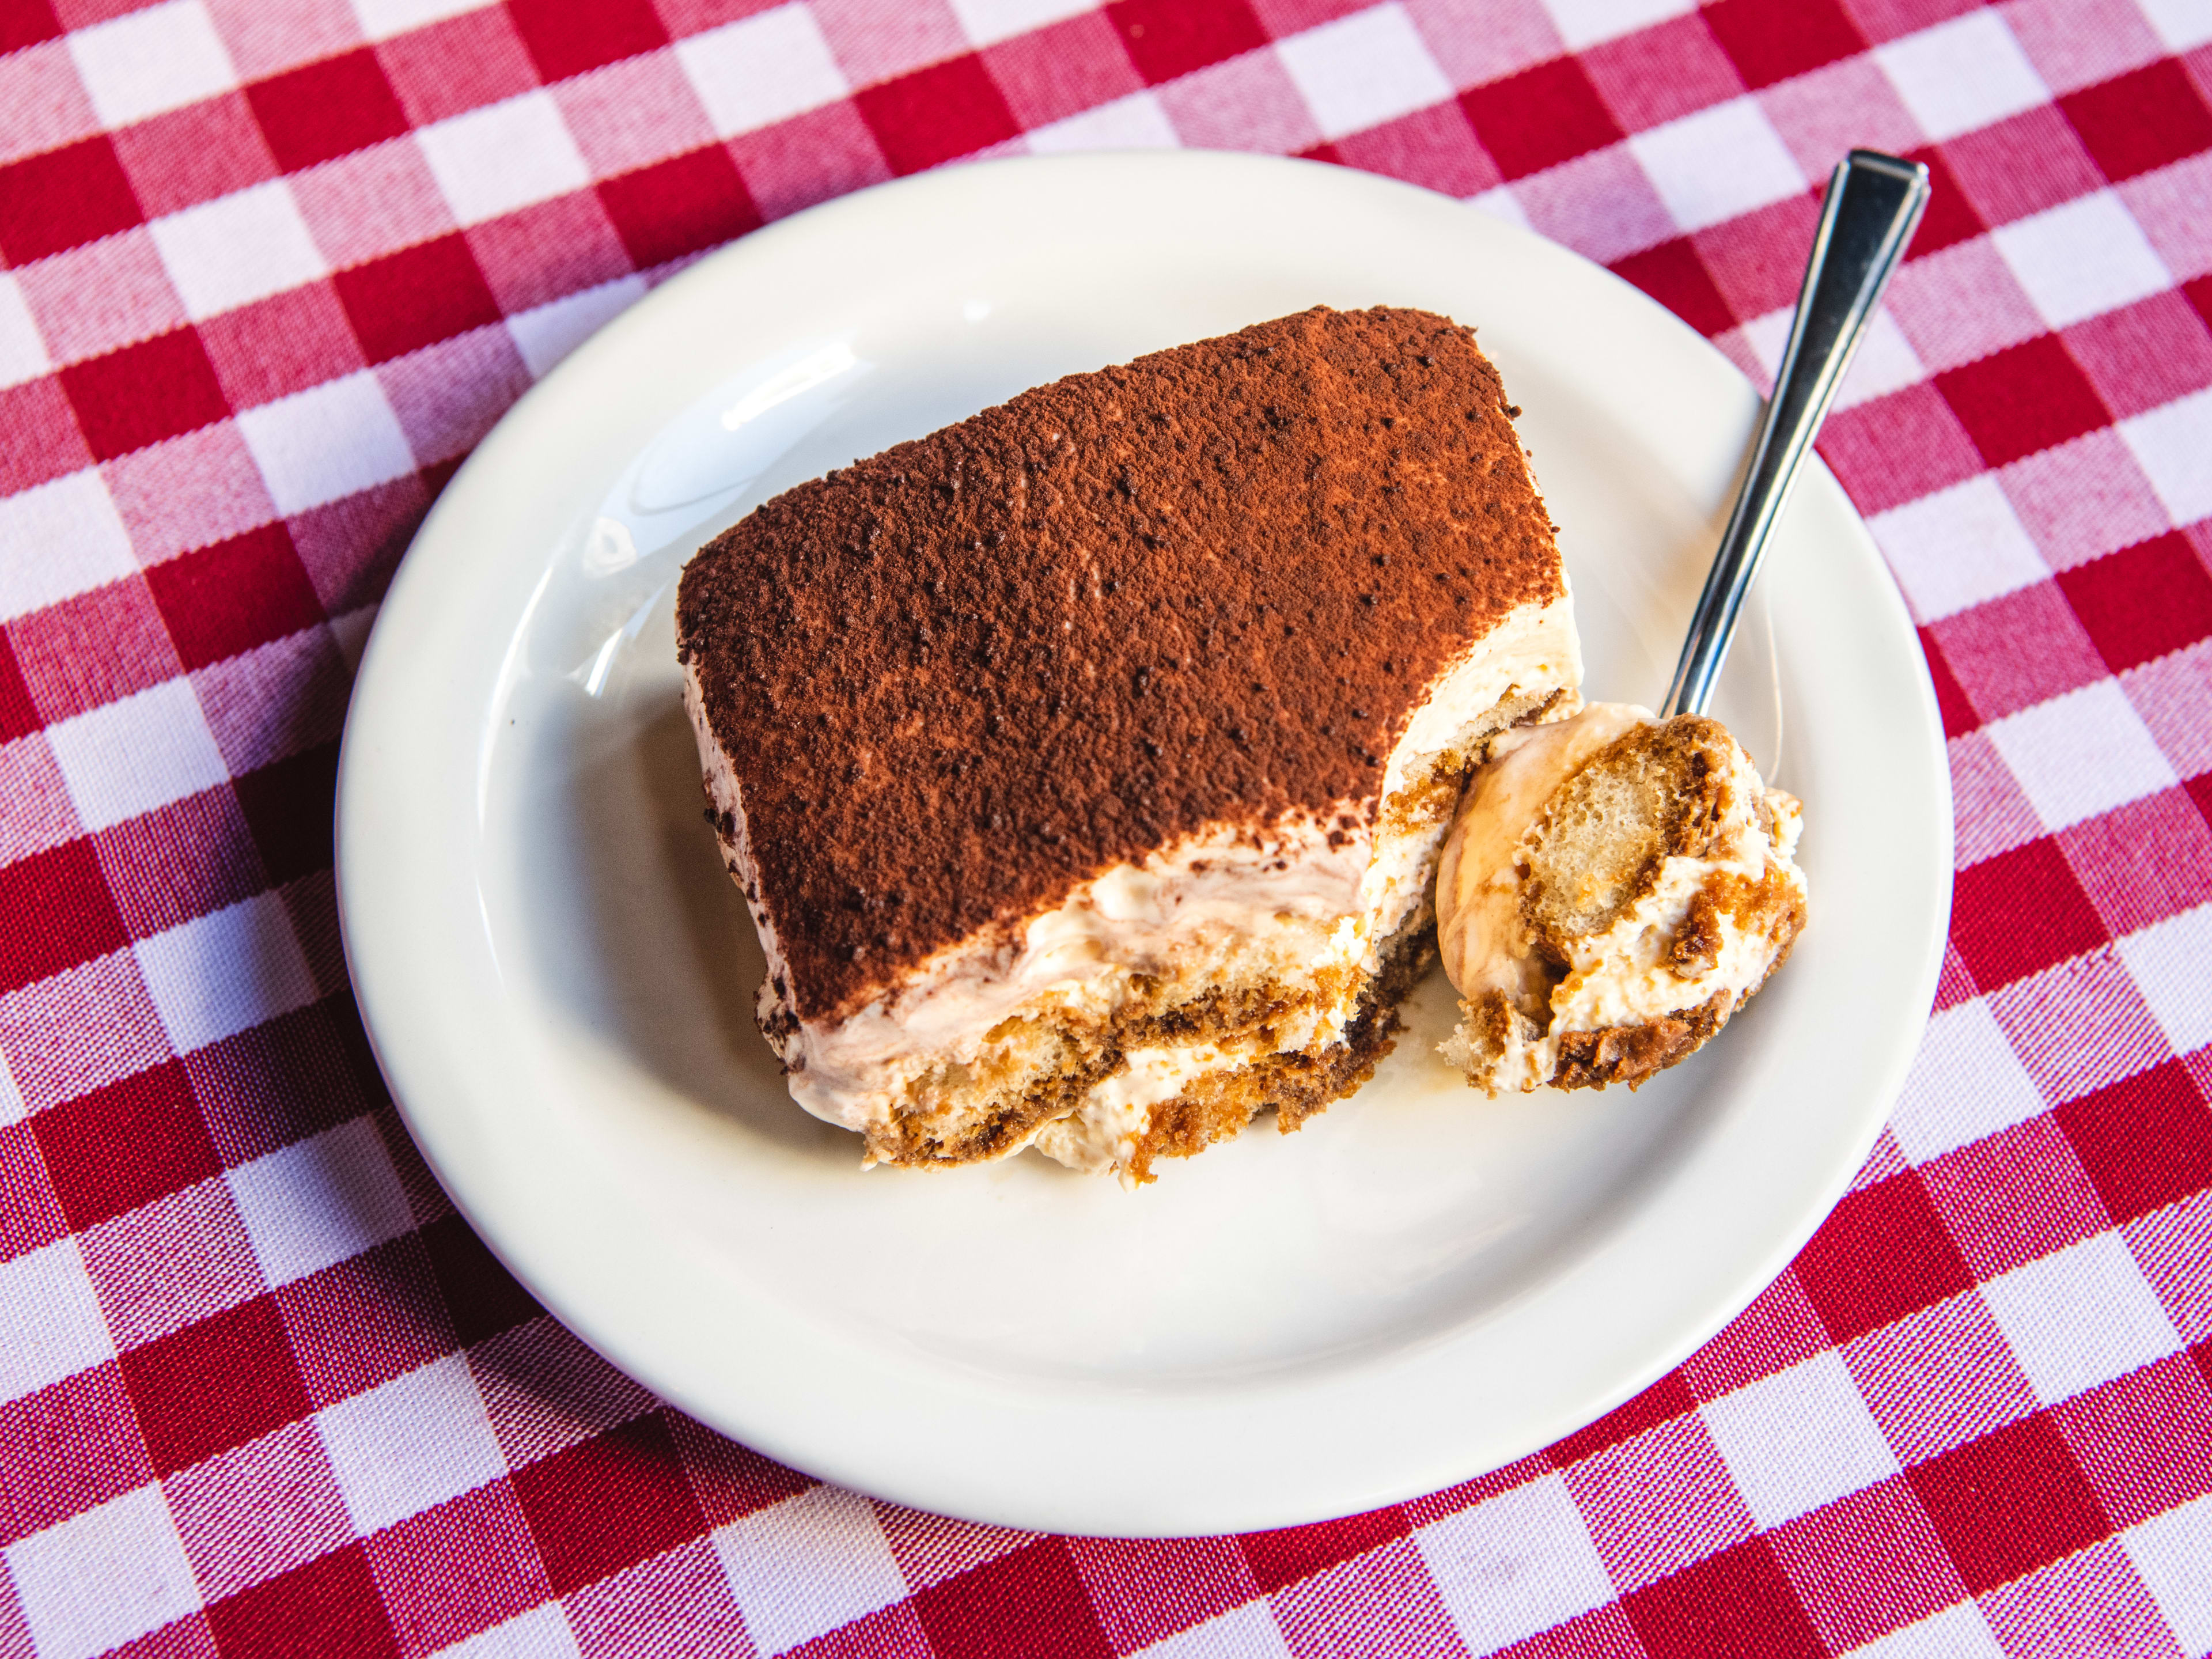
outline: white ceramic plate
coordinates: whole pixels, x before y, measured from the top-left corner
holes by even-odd
[[[1219,155],[1152,153],[992,163],[934,173],[840,200],[758,233],[678,277],[607,327],[516,405],[444,492],[384,603],[353,699],[340,777],[338,878],[348,957],[374,1047],[411,1129],[467,1217],[552,1310],[617,1364],[701,1419],[806,1472],[926,1509],[1033,1528],[1141,1535],[1267,1528],[1351,1512],[1431,1490],[1528,1453],[1628,1397],[1712,1333],[1779,1272],[1845,1186],[1899,1089],[1932,999],[1952,867],[1948,775],[1934,701],[1904,608],[1847,499],[1815,463],[1791,506],[1715,709],[1806,805],[1813,922],[1792,963],[1718,1043],[1644,1090],[1485,1102],[1432,1055],[1452,1017],[1449,988],[1432,978],[1407,1008],[1410,1031],[1368,1088],[1291,1137],[1260,1128],[1130,1193],[1030,1156],[948,1175],[860,1168],[858,1141],[800,1113],[749,1018],[761,957],[706,826],[672,640],[674,582],[698,544],[775,491],[1054,378],[1310,306],[1417,305],[1472,323],[1507,380],[1571,571],[1594,696],[1657,700],[1759,408],[1738,372],[1660,307],[1577,256],[1439,197],[1337,167]]]

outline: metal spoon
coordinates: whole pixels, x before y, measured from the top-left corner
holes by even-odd
[[[1784,358],[1743,485],[1704,587],[1661,715],[1705,712],[1769,536],[1879,300],[1926,206],[1930,192],[1928,167],[1880,153],[1853,149],[1832,176]]]

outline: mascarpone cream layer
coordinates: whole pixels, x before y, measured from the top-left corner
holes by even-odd
[[[1339,965],[1361,968],[1342,997],[1278,1032],[1282,1048],[1314,1051],[1337,1039],[1355,1008],[1359,979],[1380,968],[1376,951],[1429,896],[1428,880],[1449,817],[1395,834],[1382,827],[1389,817],[1346,802],[1322,819],[1288,818],[1260,834],[1224,829],[1103,872],[1027,922],[1014,938],[972,936],[919,963],[880,997],[841,1019],[783,1018],[784,953],[757,897],[757,866],[733,768],[707,723],[694,666],[687,664],[685,696],[714,805],[735,825],[722,848],[758,927],[769,973],[760,991],[761,1023],[787,1066],[792,1096],[813,1115],[861,1133],[890,1121],[911,1084],[946,1065],[974,1065],[1005,1022],[1066,1012],[1107,1018],[1132,994],[1136,976],[1173,981],[1252,974],[1298,983]],[[1578,685],[1581,658],[1567,595],[1547,605],[1520,607],[1434,684],[1386,764],[1382,801],[1427,779],[1438,760],[1463,747],[1501,701]]]

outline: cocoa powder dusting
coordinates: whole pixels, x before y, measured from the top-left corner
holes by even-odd
[[[737,769],[759,873],[759,902],[784,948],[793,1007],[808,1020],[848,1014],[931,952],[994,925],[1011,929],[1106,869],[1215,824],[1256,830],[1291,811],[1376,810],[1386,759],[1433,681],[1512,609],[1563,592],[1553,528],[1529,478],[1498,375],[1468,331],[1426,312],[1316,309],[1097,373],[1069,377],[775,497],[701,550],[684,571],[678,603],[679,655],[696,662],[710,728]]]

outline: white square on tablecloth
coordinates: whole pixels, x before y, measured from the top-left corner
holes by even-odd
[[[506,319],[507,329],[532,377],[542,377],[600,326],[641,298],[647,290],[643,278],[632,275],[576,292],[544,305],[511,315]]]
[[[950,0],[951,7],[969,43],[979,47],[1024,33],[1092,9],[1092,0]]]
[[[351,0],[352,8],[366,37],[372,41],[385,40],[463,13],[483,9],[493,0]]]
[[[1108,149],[1176,148],[1181,142],[1164,109],[1151,91],[1142,91],[1103,104],[1074,116],[1032,130],[1025,137],[1032,153],[1048,154]]]
[[[39,377],[51,369],[52,362],[14,275],[0,271],[0,389]]]
[[[2120,422],[2119,432],[2177,526],[2212,516],[2212,390],[2202,391]]]
[[[1933,1013],[1889,1125],[1903,1152],[1917,1165],[2039,1115],[2047,1105],[1982,998]]]
[[[2195,1655],[2212,1650],[2212,1497],[2201,1497],[2155,1516],[2119,1534],[2119,1540],[2142,1583],[2153,1596],[2183,1651]]]
[[[2161,292],[2172,285],[2172,277],[2134,218],[2113,191],[2106,189],[1996,228],[1990,240],[2050,326],[2059,328]]]
[[[2200,906],[2154,924],[2117,940],[2118,954],[2176,1053],[2185,1054],[2212,1042],[2212,906]]]
[[[138,1638],[198,1609],[202,1603],[195,1578],[159,1486],[149,1483],[6,1547],[3,1556],[39,1659],[85,1659]]]
[[[1919,622],[1930,623],[2046,579],[2051,573],[1994,477],[1986,473],[1873,517],[1868,526],[1904,590]]]
[[[1805,175],[1755,99],[1745,95],[1632,135],[1627,144],[1677,226],[1685,232],[1701,229],[1802,192],[1808,187]]]
[[[749,1633],[763,1656],[780,1653],[905,1597],[908,1590],[868,1499],[841,1488],[823,1485],[758,1510],[717,1530],[713,1538]]]
[[[126,530],[99,471],[88,468],[0,499],[0,548],[9,549],[9,556],[0,559],[0,623],[4,623],[136,572],[138,568]]]
[[[1450,99],[1454,90],[1428,51],[1402,6],[1392,1],[1281,40],[1275,49],[1327,140],[1362,131]]]
[[[228,773],[190,681],[179,677],[48,726],[46,736],[82,824],[88,832],[102,830],[224,782]]]
[[[414,471],[416,464],[395,412],[374,373],[363,370],[238,414],[235,422],[279,513],[289,516]]]
[[[849,87],[808,6],[794,2],[678,41],[673,50],[718,136],[725,137],[755,130],[844,97]]]
[[[319,992],[279,896],[266,892],[151,936],[133,947],[141,975],[176,1053],[186,1054],[315,1000]]]
[[[560,1602],[550,1602],[437,1651],[435,1659],[580,1659],[580,1650]]]
[[[467,1492],[505,1474],[507,1466],[465,1356],[451,1354],[320,1411],[314,1417],[355,1528],[364,1535]]]
[[[1508,185],[1499,185],[1467,199],[1467,205],[1501,221],[1522,228],[1532,228],[1526,210]]]
[[[1805,191],[1805,173],[1754,96],[1735,98],[1660,126],[1649,126],[1628,139],[1628,148],[1680,230],[1699,230]]]
[[[1564,45],[1573,52],[1695,10],[1696,0],[1543,0]]]
[[[2138,6],[2170,52],[2179,53],[2212,40],[2212,0],[2136,0]]]
[[[473,225],[587,185],[590,173],[554,99],[542,88],[471,111],[418,130],[415,137],[442,195],[461,226]]]
[[[190,318],[201,319],[319,278],[328,270],[285,183],[278,179],[222,197],[152,222],[148,228]]]
[[[70,1237],[0,1263],[0,1401],[12,1401],[111,1358],[115,1350],[76,1239]]]
[[[118,127],[225,92],[239,85],[234,66],[202,0],[170,0],[74,32],[68,36],[69,50],[97,115],[105,127]]]
[[[1291,1651],[1265,1600],[1251,1601],[1139,1650],[1132,1659],[1291,1659]]]
[[[2048,102],[2050,94],[2015,38],[1995,10],[1980,10],[1877,46],[1872,54],[1924,133],[1933,140],[1946,140]]]
[[[26,1107],[20,1088],[16,1085],[11,1074],[4,1048],[0,1048],[0,1128],[21,1121],[26,1114]]]
[[[266,1282],[272,1289],[342,1261],[411,1229],[414,1223],[407,1199],[374,1121],[365,1115],[233,1169],[227,1179]]]
[[[2179,1352],[2185,1346],[2119,1233],[2108,1231],[2052,1253],[1984,1283],[1979,1290],[2039,1399],[2047,1405],[2057,1403]]]
[[[1741,1388],[1702,1407],[1705,1421],[1741,1495],[1760,1528],[1773,1528],[1896,1474],[1900,1467],[1839,1356],[1832,1349]]]
[[[1938,1613],[1895,1631],[1871,1643],[1850,1650],[1850,1659],[2005,1659],[2005,1653],[1975,1602],[1968,1599]]]
[[[1486,1653],[1553,1626],[1613,1599],[1616,1593],[1575,1502],[1559,1475],[1551,1474],[1418,1530],[1413,1535],[1443,1600],[1470,1652]]]
[[[2005,717],[1987,727],[1988,736],[2047,830],[2060,830],[2173,786],[2179,781],[2168,760],[2116,680],[2107,678]]]

